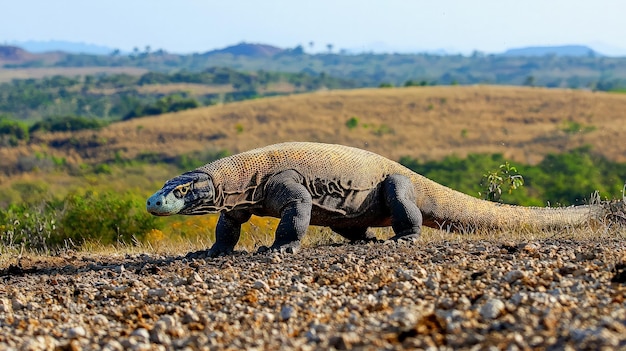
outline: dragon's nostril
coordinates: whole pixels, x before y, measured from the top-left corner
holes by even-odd
[[[151,202],[150,204],[150,201],[147,201],[147,205],[150,206]]]
[[[159,201],[157,201],[156,204],[157,206],[161,206],[162,203]]]

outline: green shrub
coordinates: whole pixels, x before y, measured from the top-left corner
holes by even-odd
[[[195,99],[187,97],[183,94],[174,94],[158,99],[156,102],[142,105],[138,105],[124,116],[122,120],[127,120],[140,117],[155,115],[171,112],[176,112],[188,109],[196,108],[202,105]]]
[[[17,146],[19,140],[29,141],[29,132],[28,127],[25,123],[9,119],[6,115],[0,115],[0,145]]]
[[[347,128],[351,130],[355,128],[359,125],[359,121],[358,118],[354,117],[351,117],[346,123]]]
[[[75,194],[69,195],[65,200],[65,212],[60,222],[59,240],[65,240],[69,239],[76,243],[81,243],[87,241],[95,241],[106,245],[120,242],[129,243],[142,240],[147,232],[152,229],[158,229],[158,223],[155,217],[145,211],[145,199],[132,194],[120,194],[109,192],[98,194],[90,192],[83,196]]]
[[[524,186],[509,194],[505,200],[509,203],[530,206],[543,206],[547,204],[564,206],[584,204],[590,197],[593,192],[599,191],[601,197],[616,198],[621,197],[622,189],[625,181],[626,163],[620,163],[612,162],[599,155],[593,154],[590,148],[583,147],[560,154],[548,154],[539,165],[520,165],[516,167],[520,174],[524,174]],[[486,155],[482,154],[469,154],[466,159],[461,159],[455,156],[449,156],[440,161],[432,161],[424,162],[408,157],[402,157],[399,162],[420,174],[441,184],[470,195],[482,194],[486,190],[480,186],[485,170],[497,169],[506,162],[501,154]]]
[[[105,125],[105,123],[99,120],[95,119],[78,116],[64,116],[62,117],[53,117],[47,118],[32,125],[29,131],[31,132],[40,131],[60,132],[67,131],[75,131],[89,129],[99,129]]]
[[[11,248],[49,251],[66,246],[79,246],[86,242],[97,242],[104,245],[141,242],[150,230],[160,228],[160,223],[157,218],[146,212],[144,198],[133,194],[121,194],[110,192],[98,194],[91,192],[85,195],[71,194],[61,200],[55,200],[43,201],[36,205],[25,203],[18,205],[12,205],[5,209],[0,209],[0,240],[1,248]]]
[[[41,203],[40,205],[34,206],[25,204],[19,205],[12,205],[7,209],[0,209],[0,243],[4,248],[40,250],[47,252],[50,248],[56,244],[57,222],[57,217],[60,215],[58,210],[46,203]]]

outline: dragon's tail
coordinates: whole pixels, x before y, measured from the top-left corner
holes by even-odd
[[[479,199],[456,191],[416,174],[413,179],[417,196],[417,205],[425,216],[424,225],[437,228],[457,231],[480,228],[506,229],[521,228],[546,229],[557,229],[579,227],[596,223],[618,222],[626,223],[626,203],[625,199],[612,201],[601,201],[597,195],[587,205],[564,207],[528,207],[502,204]]]

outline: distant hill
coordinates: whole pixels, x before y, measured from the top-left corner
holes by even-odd
[[[199,54],[173,54],[161,50],[134,53],[130,55],[86,55],[58,52],[34,53],[27,59],[0,62],[0,67],[8,69],[0,71],[0,80],[9,81],[15,78],[24,78],[33,73],[33,68],[43,71],[48,68],[93,67],[131,67],[160,72],[180,71],[184,70],[198,72],[213,67],[226,67],[244,71],[288,72],[293,73],[304,72],[313,76],[326,75],[358,82],[359,86],[377,86],[381,84],[406,85],[491,84],[520,85],[607,90],[626,90],[626,58],[607,57],[587,46],[578,45],[547,47],[533,47],[512,49],[501,55],[479,55],[395,54],[378,54],[372,53],[350,54],[330,52],[312,54],[306,53],[301,45],[291,48],[280,48],[269,44],[243,43]]]
[[[0,46],[0,61],[20,61],[30,59],[32,55],[28,52],[20,47],[12,46]]]
[[[94,44],[78,42],[60,41],[25,41],[23,42],[13,42],[12,45],[18,46],[32,53],[57,52],[62,52],[79,54],[108,55],[116,49],[108,47]]]
[[[567,45],[563,46],[539,46],[527,47],[510,49],[501,54],[504,56],[544,56],[549,55],[582,57],[599,57],[604,55],[595,51],[589,47],[581,45]]]
[[[259,44],[247,43],[243,42],[236,45],[227,47],[222,49],[214,50],[205,53],[204,55],[209,56],[217,54],[231,54],[237,56],[264,57],[270,57],[282,52],[286,50],[284,49],[273,46],[264,44]]]

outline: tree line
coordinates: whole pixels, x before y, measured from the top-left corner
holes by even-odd
[[[357,86],[354,82],[325,75],[312,75],[305,73],[282,73],[262,71],[242,72],[227,68],[212,67],[199,72],[182,71],[171,73],[150,72],[139,76],[124,74],[100,75],[88,75],[81,77],[54,76],[41,79],[16,79],[9,83],[0,84],[0,112],[20,120],[40,120],[48,117],[69,115],[110,120],[125,119],[210,105],[220,102],[228,102],[278,94],[267,89],[270,84],[285,82],[292,85],[296,91],[302,92],[317,90],[323,88],[353,88]],[[139,88],[149,85],[163,85],[173,83],[184,83],[216,86],[229,85],[233,90],[222,93],[192,94],[183,90],[170,93],[146,92]]]
[[[103,55],[65,54],[60,60],[50,64],[43,61],[36,61],[19,64],[5,65],[5,67],[42,67],[46,66],[61,67],[138,67],[157,72],[170,72],[175,69],[197,72],[216,66],[247,71],[267,70],[280,72],[307,73],[315,76],[324,73],[334,77],[352,80],[360,86],[378,86],[383,83],[399,86],[410,80],[432,82],[443,85],[452,84],[483,84],[530,85],[580,89],[617,90],[626,88],[626,58],[617,57],[587,56],[576,57],[551,55],[522,57],[475,53],[471,55],[438,55],[425,53],[405,54],[394,53],[382,54],[367,53],[351,54],[345,52],[308,54],[300,46],[292,49],[284,49],[273,55],[239,55],[225,52],[183,55],[172,54],[161,50],[125,55]]]

